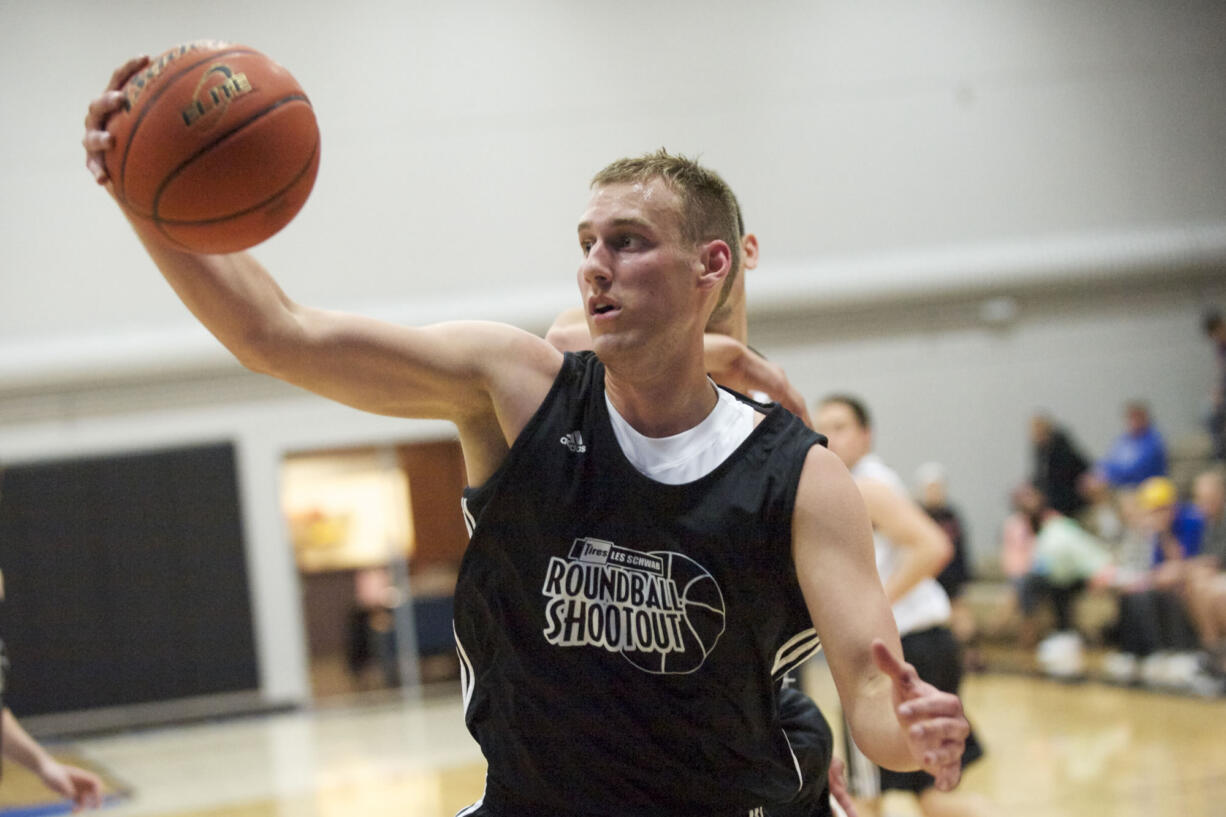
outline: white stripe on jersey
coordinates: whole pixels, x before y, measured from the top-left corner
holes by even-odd
[[[782,645],[776,654],[774,664],[771,671],[773,678],[798,666],[821,650],[821,641],[814,628],[810,628],[797,634]]]
[[[461,497],[461,505],[463,517],[469,539],[471,538],[475,529],[475,519],[468,508],[467,497]]]
[[[789,752],[792,758],[798,781],[797,792],[798,794],[804,786],[804,775],[798,758],[792,746],[786,730],[784,728],[783,733],[789,748]]]
[[[453,620],[453,635],[455,639],[457,652],[460,664],[463,711],[466,715],[475,687],[475,676],[471,662],[455,630],[455,625]]]

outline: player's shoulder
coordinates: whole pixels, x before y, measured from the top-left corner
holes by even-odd
[[[819,509],[826,504],[842,502],[855,495],[856,484],[842,460],[828,448],[822,445],[814,445],[809,448],[801,474],[799,490],[801,500],[810,504],[815,509]]]
[[[513,325],[490,321],[462,321],[449,325],[461,329],[452,336],[461,339],[468,351],[482,367],[495,372],[515,372],[532,371],[552,377],[561,369],[563,354],[539,336]]]

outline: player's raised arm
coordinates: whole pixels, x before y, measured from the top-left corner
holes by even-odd
[[[893,656],[902,656],[897,628],[876,568],[868,513],[857,486],[840,460],[826,448],[812,448],[801,477],[793,519],[793,550],[798,579],[828,660],[856,744],[877,764],[901,771],[922,768],[937,777],[939,788],[950,788],[956,784],[963,745],[969,729],[956,696],[941,692],[913,675],[900,660],[884,664],[873,651],[883,649]]]
[[[473,480],[492,469],[545,395],[561,364],[561,354],[541,339],[512,327],[489,323],[452,323],[419,328],[403,327],[360,316],[310,308],[293,302],[251,254],[203,255],[172,249],[134,224],[150,256],[187,308],[248,368],[268,374],[359,409],[388,415],[448,419],[458,424]],[[85,122],[86,165],[99,183],[109,182],[102,156],[114,145],[105,123],[124,105],[120,87],[147,63],[140,59],[130,61],[114,73],[104,93],[91,102]]]

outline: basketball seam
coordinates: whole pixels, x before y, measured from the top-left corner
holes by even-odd
[[[134,215],[150,222],[164,239],[178,248],[189,251],[196,251],[193,247],[170,234],[164,227],[188,227],[219,223],[254,212],[284,193],[298,183],[308,171],[318,151],[320,141],[317,137],[312,151],[304,165],[291,181],[269,198],[246,209],[213,219],[193,220],[187,221],[160,219],[155,216],[139,213],[126,204],[126,209]]]
[[[159,202],[167,186],[191,164],[199,158],[223,144],[226,140],[242,131],[248,126],[287,104],[298,101],[305,102],[310,109],[310,102],[304,94],[294,94],[282,98],[245,120],[234,128],[221,135],[186,158],[163,178],[153,198],[152,211],[146,216],[159,224],[163,223],[174,226],[185,226],[218,223],[256,210],[264,206],[291,187],[299,180],[310,166],[318,150],[320,140],[317,135],[311,151],[303,165],[290,182],[265,199],[244,209],[215,218],[184,220],[163,218],[158,215]]]
[[[149,111],[154,107],[157,100],[184,74],[213,59],[232,55],[251,54],[260,54],[253,49],[235,48],[212,54],[190,65],[185,65],[176,72],[161,78],[161,86],[142,105],[141,111],[129,132],[120,162],[119,187],[116,195],[122,204],[129,205],[126,196],[126,168],[128,156],[138,131]]]

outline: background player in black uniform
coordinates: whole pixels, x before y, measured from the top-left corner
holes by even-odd
[[[203,256],[172,250],[142,235],[148,253],[188,309],[245,365],[354,407],[391,416],[441,418],[456,424],[471,485],[485,487],[517,456],[521,435],[538,429],[542,404],[556,405],[578,377],[589,394],[600,393],[637,434],[659,439],[697,428],[721,401],[704,372],[702,338],[708,318],[740,263],[732,195],[718,178],[691,162],[660,156],[662,164],[639,178],[597,183],[577,231],[583,259],[577,276],[598,358],[566,358],[541,338],[509,326],[465,321],[415,328],[301,306],[290,299],[250,254]],[[779,486],[794,502],[783,522],[792,534],[785,548],[798,580],[761,597],[759,608],[776,613],[789,598],[802,598],[822,641],[856,743],[876,762],[891,768],[928,770],[944,790],[957,784],[967,727],[958,698],[924,683],[902,659],[898,635],[873,564],[869,522],[855,486],[839,459],[777,415],[758,416],[758,425],[805,445],[798,478]],[[755,753],[740,767],[712,760],[736,756],[740,747],[693,742],[689,756],[674,759],[686,777],[714,784],[683,789],[743,815],[763,812],[761,804],[742,809],[748,799],[738,783],[780,744],[772,718],[708,725],[704,715],[712,705],[762,715],[766,702],[758,691],[772,679],[760,669],[772,655],[736,652],[744,667],[738,683],[698,698],[684,694],[686,682],[704,680],[701,671],[681,678],[661,672],[655,698],[627,699],[620,688],[557,687],[549,710],[538,710],[540,699],[502,689],[503,710],[480,705],[465,716],[487,755],[497,741],[499,762],[491,759],[487,779],[513,786],[520,814],[713,814],[719,810],[677,795],[680,781],[622,757],[618,768],[636,775],[635,784],[610,785],[600,796],[576,800],[572,792],[587,780],[558,778],[555,770],[575,757],[545,753],[519,733],[547,733],[551,721],[608,699],[607,716],[626,731],[606,737],[649,750],[687,730],[731,731]],[[526,593],[509,561],[503,577],[495,553],[485,551],[483,560],[488,622],[507,630],[481,633],[457,614],[457,629],[470,637],[489,636],[512,650],[538,651],[540,640],[511,638],[535,612],[501,605],[500,591]],[[123,104],[118,88],[147,62],[138,58],[116,71],[105,93],[91,103],[86,121],[87,166],[100,184],[108,181],[101,154],[112,145],[105,120]],[[467,693],[492,675],[522,670],[515,652],[473,665]],[[550,558],[611,556],[611,543],[575,541]],[[502,746],[516,746],[519,777],[507,779]],[[637,704],[670,712],[668,720],[635,721]],[[501,553],[510,560],[542,543],[510,540]],[[758,553],[732,552],[723,555],[752,571]],[[653,559],[625,552],[641,571],[662,569]],[[484,728],[492,720],[514,724],[493,737]],[[559,440],[569,450],[586,448],[575,434]],[[580,653],[558,651],[558,666],[571,664]],[[548,684],[552,669],[542,664],[533,680]],[[488,801],[471,813],[508,813]],[[584,771],[599,776],[608,770],[594,763]],[[576,741],[568,751],[581,754],[590,748]],[[663,489],[651,490],[658,497],[681,496]],[[598,661],[597,647],[580,655]],[[647,805],[622,808],[630,798]],[[724,650],[721,666],[735,665]],[[583,722],[588,733],[602,723]]]

